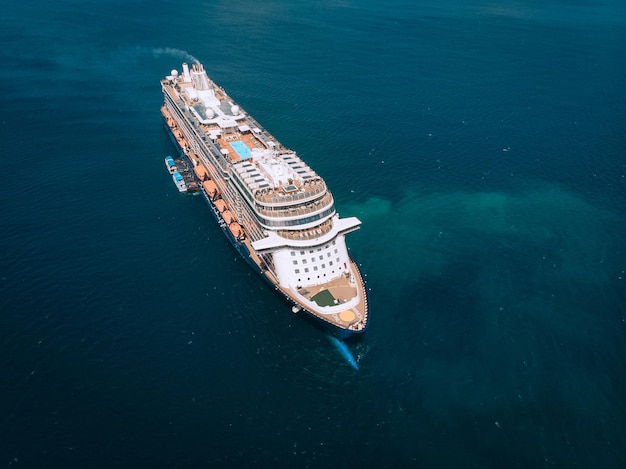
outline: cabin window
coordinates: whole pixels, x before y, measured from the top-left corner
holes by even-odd
[[[298,274],[300,273],[300,269],[295,269],[295,273]]]
[[[293,265],[297,265],[298,263],[298,261],[297,260],[293,260]]]

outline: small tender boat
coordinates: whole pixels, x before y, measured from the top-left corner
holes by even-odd
[[[180,173],[176,171],[172,175],[173,180],[177,187],[180,193],[181,192],[185,192],[189,189],[188,188],[183,177]]]
[[[165,159],[165,164],[167,169],[170,174],[173,174],[178,171],[178,169],[174,160],[171,156],[167,156]]]

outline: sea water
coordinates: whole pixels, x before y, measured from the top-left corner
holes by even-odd
[[[54,3],[13,2],[4,6],[0,18],[0,127],[3,182],[0,186],[0,429],[0,465],[7,467],[573,467],[617,468],[626,465],[626,286],[626,9],[621,1],[345,1],[122,2],[62,0]],[[346,344],[359,366],[357,372],[310,321],[295,315],[249,268],[228,243],[199,196],[179,194],[162,162],[174,150],[161,124],[159,80],[182,63],[199,61],[238,103],[327,180],[340,215],[360,217],[363,228],[346,239],[367,277],[372,319],[364,337]]]

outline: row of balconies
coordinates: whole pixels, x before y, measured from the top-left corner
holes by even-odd
[[[326,192],[323,197],[313,202],[304,205],[294,206],[287,208],[265,208],[257,206],[256,211],[260,214],[273,218],[277,218],[298,217],[307,215],[321,210],[333,204],[333,198],[330,192]]]

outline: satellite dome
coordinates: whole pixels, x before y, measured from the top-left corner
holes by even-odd
[[[238,115],[239,113],[239,107],[237,105],[233,105],[231,108],[231,111],[233,115]]]
[[[171,70],[171,76],[176,77],[178,76],[178,71],[176,69],[172,69],[174,70]]]
[[[205,112],[206,117],[209,119],[213,118],[215,114],[213,110],[209,108],[206,108],[204,112]]]

